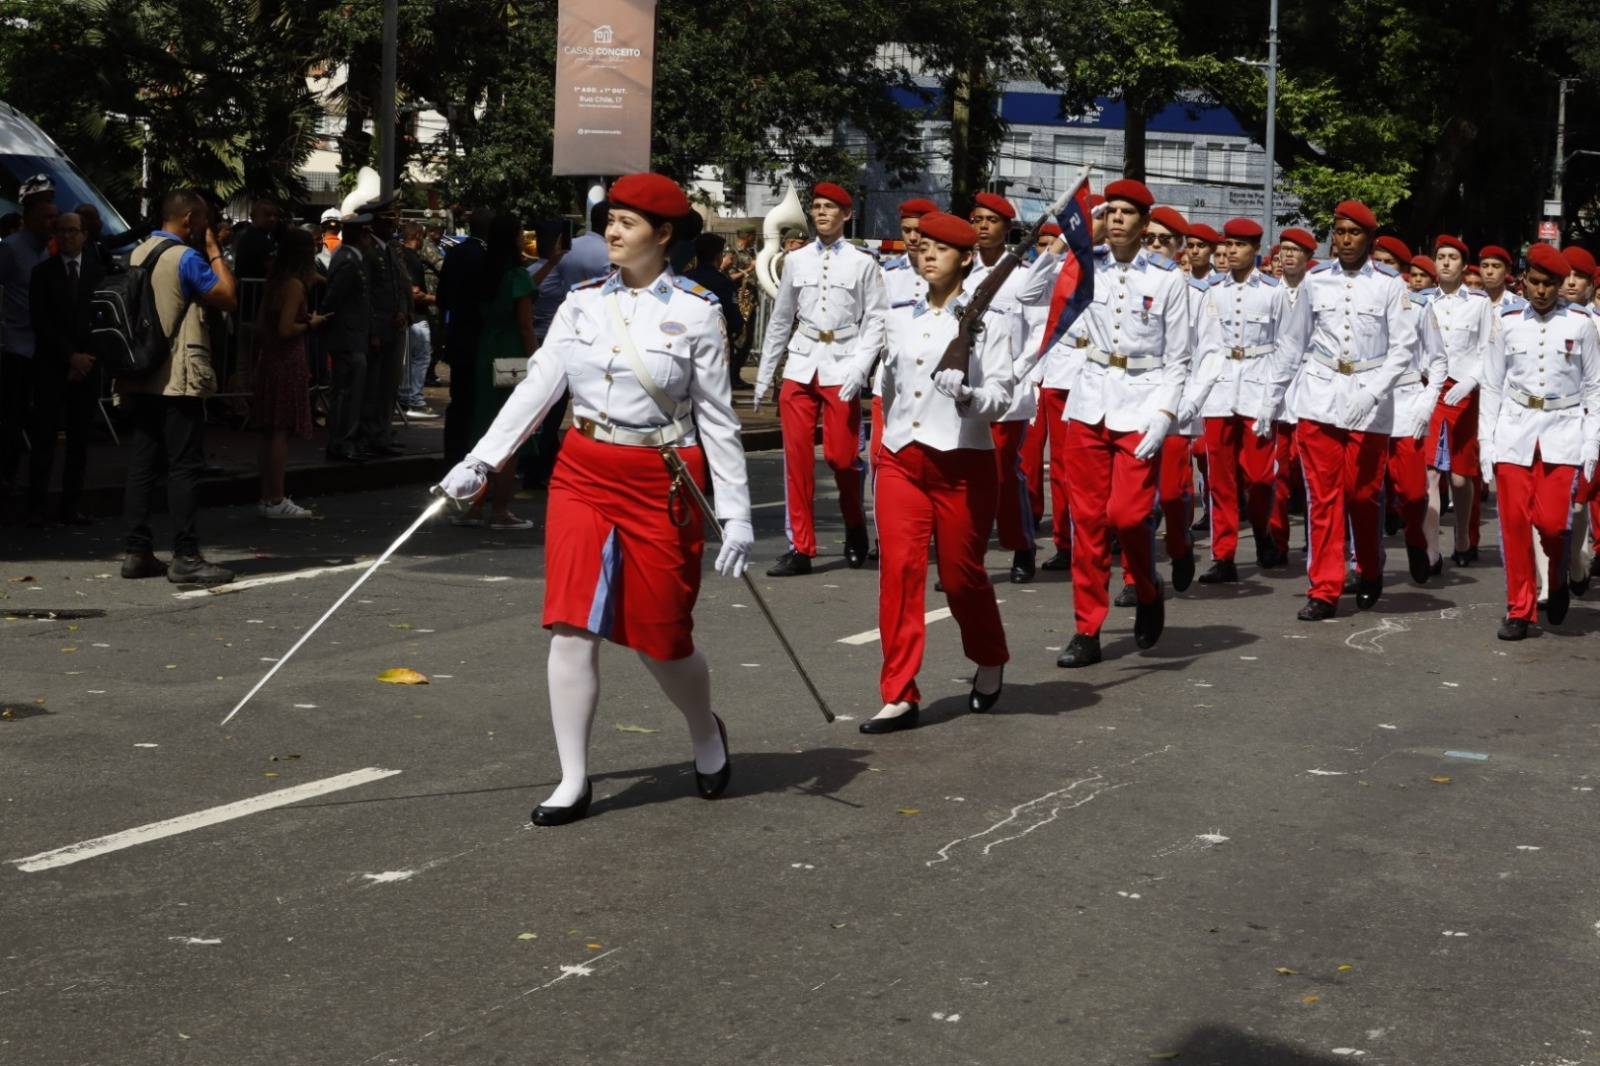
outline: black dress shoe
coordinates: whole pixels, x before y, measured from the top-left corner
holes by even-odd
[[[1453,566],[1460,568],[1469,565],[1467,553],[1463,552],[1452,552],[1450,558]]]
[[[1236,563],[1232,560],[1218,560],[1213,562],[1210,568],[1197,579],[1203,584],[1237,583],[1239,579]]]
[[[1592,580],[1591,576],[1587,575],[1581,579],[1569,579],[1569,588],[1571,595],[1578,598],[1582,598],[1590,588]]]
[[[1529,624],[1526,620],[1506,617],[1502,622],[1497,632],[1498,639],[1505,641],[1519,641],[1526,638]]]
[[[1464,555],[1467,564],[1472,564],[1478,562],[1479,558],[1479,547],[1469,547]]]
[[[778,577],[808,575],[812,572],[811,558],[792,550],[783,554],[772,567],[766,571],[767,576]]]
[[[233,572],[210,562],[198,554],[186,556],[175,555],[166,576],[170,582],[177,584],[221,585],[230,582],[235,578]]]
[[[1337,612],[1334,604],[1317,598],[1308,598],[1306,605],[1297,614],[1298,620],[1312,622],[1327,620],[1333,618]]]
[[[919,706],[914,702],[908,711],[890,718],[873,718],[859,723],[859,732],[865,734],[883,734],[915,728],[919,723]]]
[[[934,585],[934,592],[944,593],[945,589],[941,579],[936,579]]]
[[[1413,581],[1418,584],[1424,584],[1430,575],[1431,567],[1428,557],[1427,548],[1407,546],[1406,550],[1410,575]]]
[[[1156,599],[1149,603],[1141,603],[1137,606],[1134,629],[1135,643],[1139,649],[1149,649],[1157,643],[1164,629],[1165,613],[1164,600],[1158,587]]]
[[[1191,550],[1187,555],[1177,557],[1172,560],[1172,579],[1174,590],[1181,592],[1186,590],[1194,579],[1196,567],[1195,553]]]
[[[866,525],[847,527],[845,533],[845,556],[848,566],[853,569],[859,569],[866,563],[869,551],[869,540]]]
[[[539,805],[531,812],[530,821],[534,826],[551,827],[566,825],[584,818],[588,813],[592,799],[592,783],[586,780],[585,791],[578,800],[570,806],[559,806]]]
[[[731,774],[731,752],[728,745],[725,726],[720,717],[714,714],[724,750],[725,761],[723,767],[711,774],[702,773],[696,767],[695,774],[697,791],[701,797],[708,800],[717,798],[726,790]]]
[[[1205,512],[1197,516],[1192,523],[1190,530],[1196,532],[1201,532],[1209,529],[1209,512]]]
[[[1113,602],[1114,606],[1123,608],[1136,607],[1138,603],[1136,587],[1129,582],[1124,584]]]
[[[1399,513],[1392,511],[1387,511],[1385,514],[1384,527],[1386,536],[1393,536],[1404,528],[1404,519]]]
[[[1057,666],[1063,668],[1078,668],[1090,666],[1102,661],[1102,652],[1098,635],[1075,634],[1056,662]]]
[[[1438,576],[1442,575],[1443,562],[1443,557],[1433,562],[1429,568],[1429,577]]]
[[[1376,604],[1383,590],[1383,580],[1381,576],[1373,580],[1358,579],[1356,593],[1356,604],[1359,609],[1369,609]]]
[[[1570,607],[1571,595],[1570,589],[1565,583],[1557,582],[1551,587],[1546,608],[1548,624],[1557,625],[1562,623],[1567,615]]]
[[[974,677],[973,686],[969,695],[968,710],[972,713],[986,713],[992,709],[998,701],[1003,690],[1003,671],[1001,682],[993,693],[984,694],[978,691],[976,687],[976,673]]]
[[[1013,560],[1010,572],[1010,581],[1015,584],[1028,583],[1034,580],[1036,568],[1036,550],[1021,550],[1013,553]]]
[[[1071,569],[1071,563],[1072,559],[1070,551],[1058,550],[1047,560],[1040,565],[1040,569],[1047,571],[1067,571]]]
[[[166,576],[169,565],[157,558],[151,551],[127,553],[121,567],[121,577],[128,579],[135,579]]]

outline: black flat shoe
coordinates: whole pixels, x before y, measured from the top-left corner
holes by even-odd
[[[1003,690],[1003,670],[1000,684],[993,693],[984,694],[979,692],[976,687],[976,674],[974,675],[973,686],[969,694],[968,709],[970,713],[986,713],[992,709],[998,701]]]
[[[1469,553],[1463,552],[1452,552],[1450,558],[1453,565],[1458,568],[1467,567],[1470,563],[1470,557]]]
[[[1098,635],[1075,634],[1055,663],[1059,668],[1079,668],[1091,666],[1102,661],[1102,651]]]
[[[1194,579],[1196,568],[1195,554],[1191,551],[1186,555],[1172,559],[1172,579],[1174,590],[1180,592],[1186,590]]]
[[[1479,549],[1476,547],[1469,547],[1464,556],[1467,564],[1473,564],[1479,561]]]
[[[853,569],[858,569],[864,566],[868,558],[869,552],[869,540],[866,525],[847,527],[845,533],[845,556],[848,566]]]
[[[569,806],[550,806],[541,804],[535,808],[530,817],[531,823],[536,826],[551,827],[566,825],[584,818],[587,814],[592,800],[592,783],[586,780],[586,786],[584,792],[577,802]]]
[[[719,716],[714,715],[724,750],[725,762],[722,768],[711,774],[702,773],[696,767],[695,774],[697,791],[701,797],[708,800],[717,798],[726,790],[731,776],[731,754],[728,744],[725,725]]]
[[[1214,584],[1237,583],[1239,579],[1236,563],[1232,560],[1216,560],[1207,571],[1198,578],[1199,582],[1203,584]]]
[[[1014,552],[1012,565],[1010,571],[1010,582],[1019,584],[1028,583],[1034,580],[1036,568],[1036,550],[1023,550]]]
[[[1429,577],[1441,576],[1443,567],[1443,557],[1433,562],[1429,568]]]
[[[883,734],[915,728],[919,723],[919,706],[913,703],[908,711],[892,718],[873,718],[859,723],[859,732],[865,734]]]
[[[1317,622],[1333,618],[1337,612],[1334,604],[1317,598],[1308,598],[1306,605],[1297,614],[1297,619],[1302,621]]]
[[[1130,583],[1125,583],[1114,600],[1113,605],[1121,608],[1136,607],[1138,603],[1136,587]]]
[[[812,571],[811,558],[792,550],[783,554],[772,567],[766,571],[767,576],[778,577],[809,575]]]
[[[1529,623],[1525,620],[1507,617],[1502,622],[1497,632],[1497,638],[1504,641],[1519,641],[1525,639],[1528,631]]]
[[[1376,604],[1383,590],[1383,580],[1381,576],[1373,580],[1358,579],[1356,593],[1356,604],[1359,609],[1369,609]]]
[[[1571,600],[1570,590],[1566,584],[1557,582],[1551,589],[1548,598],[1546,613],[1547,622],[1552,625],[1560,625],[1568,614]]]
[[[152,552],[131,552],[126,555],[121,566],[121,577],[127,579],[137,579],[167,576],[168,564],[157,558]]]
[[[1040,569],[1053,572],[1070,570],[1072,558],[1070,551],[1057,550],[1050,558],[1040,565]]]
[[[1569,579],[1569,588],[1571,595],[1578,598],[1582,598],[1587,592],[1591,586],[1592,578],[1589,574],[1581,579]]]
[[[1407,546],[1406,550],[1410,575],[1413,581],[1418,584],[1425,584],[1431,572],[1427,549]]]
[[[1158,587],[1156,599],[1149,603],[1141,603],[1137,605],[1134,629],[1135,643],[1139,649],[1149,649],[1157,643],[1164,629],[1165,613],[1164,600]]]

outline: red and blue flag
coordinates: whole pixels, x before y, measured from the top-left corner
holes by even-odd
[[[1051,296],[1041,350],[1045,352],[1059,342],[1067,330],[1093,300],[1094,286],[1092,222],[1089,203],[1090,193],[1086,170],[1057,213],[1056,219],[1067,247]]]

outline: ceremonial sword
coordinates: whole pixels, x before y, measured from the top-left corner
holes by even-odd
[[[686,494],[707,524],[716,534],[719,541],[724,539],[723,530],[712,508],[688,469],[677,449],[671,443],[659,446],[659,451],[673,480],[669,495],[669,514],[673,509],[675,500],[681,499],[680,493]],[[788,658],[828,723],[835,721],[835,715],[807,672],[769,607],[747,568],[741,575],[756,604]],[[687,514],[680,523],[674,514],[674,521],[680,526],[687,524]]]

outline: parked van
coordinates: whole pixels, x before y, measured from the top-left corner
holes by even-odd
[[[55,202],[63,212],[83,203],[93,204],[98,210],[103,221],[103,237],[115,245],[115,238],[130,228],[121,215],[78,170],[51,138],[27,117],[0,100],[0,214],[20,210],[16,197],[21,183],[32,176],[43,174],[48,175],[55,187]]]

